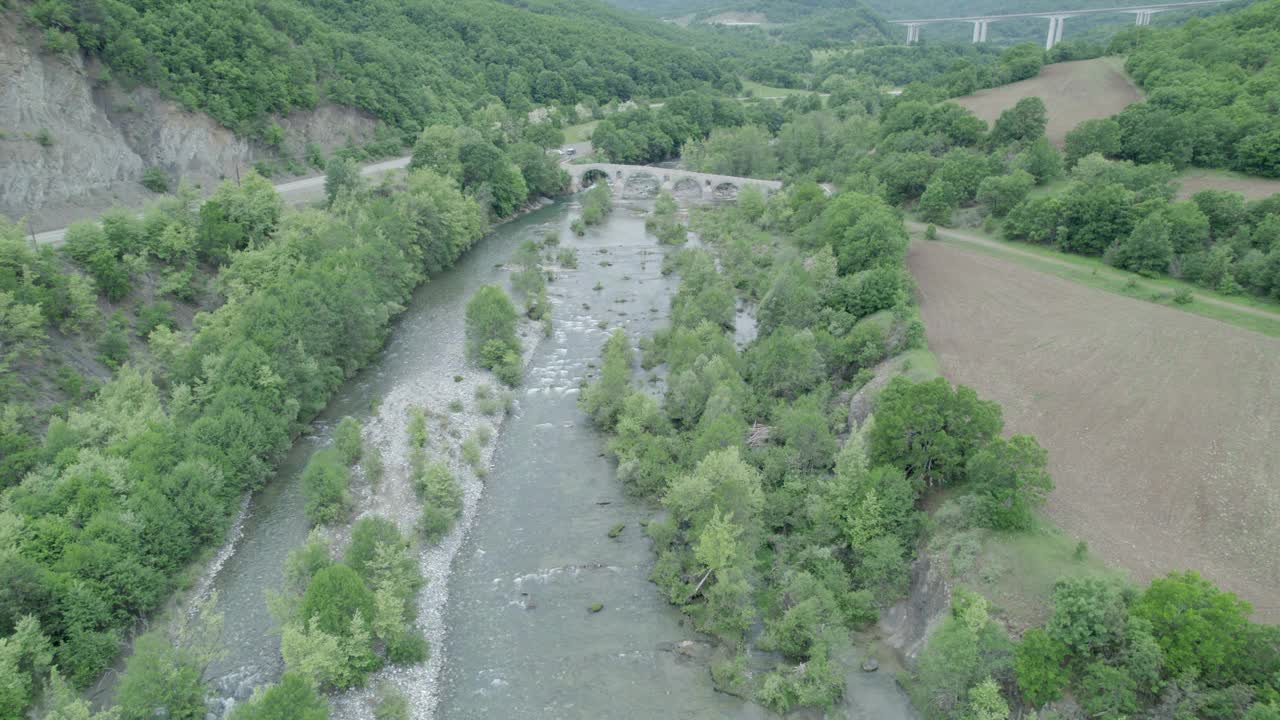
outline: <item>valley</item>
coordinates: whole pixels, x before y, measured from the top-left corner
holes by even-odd
[[[1280,716],[1280,458],[1275,415],[1280,409],[1280,137],[1273,58],[1280,50],[1280,0],[1243,0],[1120,21],[1072,16],[1067,37],[1046,51],[1041,18],[904,33],[895,18],[1012,11],[980,0],[898,5],[828,0],[354,0],[0,0],[0,720],[432,720],[457,717],[928,720],[1277,720]]]

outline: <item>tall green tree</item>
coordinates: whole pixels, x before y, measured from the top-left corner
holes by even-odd
[[[898,376],[887,385],[877,401],[868,447],[870,460],[875,464],[888,464],[902,468],[921,485],[942,485],[963,479],[966,463],[970,456],[997,435],[1003,427],[1002,413],[997,403],[980,400],[972,389],[962,385],[954,388],[942,378],[916,383]]]

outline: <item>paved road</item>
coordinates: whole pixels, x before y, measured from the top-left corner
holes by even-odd
[[[941,228],[937,228],[938,237],[994,249],[1001,252],[1028,258],[1065,268],[1078,270],[1080,266],[1060,259],[1024,250],[1012,245],[962,231]],[[1193,291],[1194,298],[1196,302],[1230,309],[1242,313],[1271,320],[1280,320],[1280,313],[1222,300]],[[910,231],[923,233],[927,226],[923,223],[908,220],[904,223]]]
[[[310,177],[293,180],[275,185],[275,189],[286,203],[296,205],[314,201],[323,195],[325,176],[321,174]],[[361,175],[372,180],[377,180],[389,173],[407,167],[410,160],[410,155],[370,164],[361,168]],[[37,244],[61,245],[65,238],[66,228],[37,233],[34,238]]]

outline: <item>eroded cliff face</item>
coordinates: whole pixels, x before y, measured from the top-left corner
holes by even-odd
[[[112,205],[139,206],[154,196],[139,184],[145,169],[155,166],[164,170],[172,182],[180,178],[209,192],[221,180],[247,171],[255,161],[276,157],[275,151],[237,136],[205,114],[186,111],[149,88],[123,89],[116,84],[100,82],[101,69],[84,58],[54,55],[41,48],[39,35],[14,12],[0,14],[0,155],[0,213],[13,219],[26,217],[34,232],[59,227],[77,219],[94,216]],[[350,108],[323,106],[315,110],[296,113],[279,121],[286,132],[286,149],[299,156],[309,142],[327,151],[350,142],[360,144],[372,139],[377,120]],[[49,143],[39,142],[44,133]]]
[[[886,645],[895,650],[908,667],[914,667],[930,636],[946,616],[951,604],[951,589],[939,564],[923,552],[912,565],[910,589],[908,596],[885,611],[879,622],[879,630]]]

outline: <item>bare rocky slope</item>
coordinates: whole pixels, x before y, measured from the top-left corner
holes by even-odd
[[[72,57],[52,54],[41,47],[39,35],[14,12],[0,14],[0,213],[13,219],[27,217],[33,231],[41,231],[96,214],[113,205],[139,206],[152,195],[139,183],[147,167],[161,167],[171,180],[181,179],[210,191],[219,180],[245,171],[256,161],[276,157],[278,151],[237,136],[205,114],[186,111],[149,88],[126,89],[108,80],[102,67],[80,54]],[[351,142],[359,145],[372,139],[377,120],[353,109],[323,104],[315,110],[295,113],[279,121],[286,134],[285,151],[298,157],[310,142],[327,151]]]

